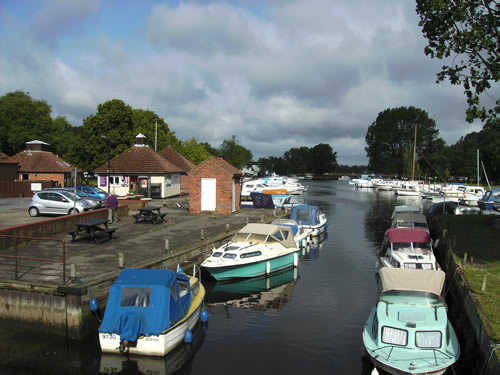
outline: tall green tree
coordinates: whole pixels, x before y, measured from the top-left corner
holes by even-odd
[[[468,107],[466,111],[466,119],[470,122],[477,118],[484,120],[494,121],[500,113],[499,97],[493,98],[491,103],[480,102],[480,95],[498,83],[500,76],[500,60],[499,56],[500,46],[500,11],[497,0],[417,0],[416,10],[420,18],[419,24],[428,42],[424,52],[432,58],[447,59],[447,63],[437,75],[437,82],[448,80],[454,85],[463,85],[467,97]],[[491,100],[489,95],[483,100]]]
[[[194,137],[190,139],[182,142],[182,147],[180,151],[185,157],[197,165],[211,157],[211,153],[210,155],[203,144],[197,142],[197,141]]]
[[[219,155],[225,160],[230,163],[237,168],[241,168],[251,165],[253,156],[250,150],[247,149],[240,144],[239,143],[234,134],[230,140],[224,140],[218,149]]]
[[[292,148],[285,152],[283,156],[288,166],[288,170],[287,174],[303,174],[310,171],[310,164],[309,160],[310,156],[310,148],[303,146],[305,147]]]
[[[422,155],[431,154],[434,150],[439,132],[436,128],[435,121],[428,116],[427,112],[421,109],[413,107],[398,107],[400,108],[388,109],[379,113],[375,121],[369,127],[365,139],[367,144],[365,150],[369,159],[369,168],[374,172],[386,174],[397,174],[400,176],[415,177],[413,167],[413,157],[415,141],[415,129],[416,131],[416,156],[417,160]]]
[[[54,132],[53,121],[51,115],[51,107],[43,100],[35,100],[27,93],[19,91],[10,92],[0,97],[0,145],[1,151],[9,155],[12,155],[25,149],[25,142],[37,139],[48,143],[48,136]]]
[[[308,166],[308,170],[318,175],[334,172],[338,165],[336,159],[337,153],[332,151],[332,147],[328,144],[318,144],[310,149],[309,154]]]
[[[132,111],[133,131],[136,135],[140,133],[144,134],[147,138],[147,142],[150,147],[154,149],[156,143],[156,150],[160,151],[164,148],[170,145],[177,150],[181,148],[181,141],[175,136],[175,132],[170,131],[168,124],[152,110],[134,109]]]

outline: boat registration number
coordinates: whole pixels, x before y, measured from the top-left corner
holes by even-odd
[[[106,340],[107,339],[113,340],[117,339],[117,336],[115,334],[111,334],[103,333],[101,334],[101,338]]]

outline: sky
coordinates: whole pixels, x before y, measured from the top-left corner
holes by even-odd
[[[164,119],[180,140],[196,139],[216,147],[234,135],[240,144],[252,152],[255,160],[261,157],[280,156],[292,147],[312,147],[321,143],[328,143],[337,154],[337,163],[345,165],[367,165],[365,136],[368,128],[385,109],[412,106],[425,110],[435,122],[441,138],[450,146],[467,134],[482,129],[479,123],[470,124],[465,121],[466,98],[462,86],[453,86],[446,82],[436,84],[436,74],[444,62],[424,55],[426,41],[419,26],[414,1],[396,0],[246,0],[220,1],[80,0],[0,0],[0,95],[17,90],[28,92],[33,99],[44,99],[52,108],[52,117],[63,116],[74,126],[80,126],[84,118],[96,113],[98,105],[112,99],[120,99],[133,108],[152,110]]]

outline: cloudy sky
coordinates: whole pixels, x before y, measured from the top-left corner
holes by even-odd
[[[46,100],[52,107],[52,116],[64,115],[74,126],[79,126],[84,118],[95,113],[97,105],[114,98],[119,98],[134,108],[149,109],[160,115],[182,141],[192,137],[216,147],[233,135],[254,154],[254,158],[283,155],[289,148],[327,143],[336,151],[339,164],[367,164],[364,136],[380,111],[401,106],[416,106],[426,111],[436,122],[442,138],[449,144],[455,143],[461,136],[480,129],[479,124],[469,125],[465,120],[466,99],[461,87],[435,83],[435,76],[443,62],[426,57],[423,51],[426,44],[419,27],[414,2],[401,0],[252,0],[212,1],[96,0],[0,0],[0,95],[16,90],[28,91],[33,98]]]

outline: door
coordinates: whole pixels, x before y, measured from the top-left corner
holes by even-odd
[[[201,211],[216,211],[216,178],[201,178]]]

